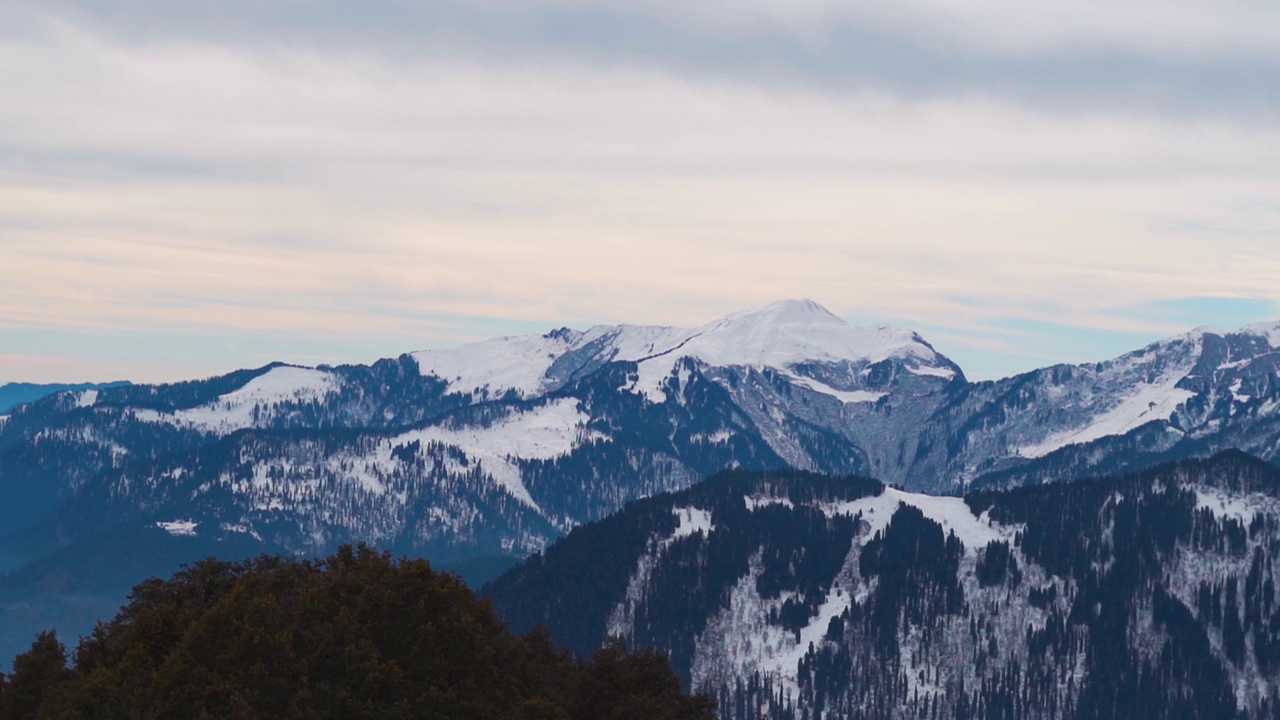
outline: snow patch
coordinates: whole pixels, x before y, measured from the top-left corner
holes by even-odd
[[[244,524],[239,524],[223,523],[220,528],[226,532],[249,535],[258,541],[262,541],[261,536],[253,529],[249,526]]]
[[[76,406],[80,408],[91,407],[97,402],[99,391],[95,389],[87,389],[77,394],[76,402]]]
[[[710,512],[696,507],[684,507],[682,508],[673,508],[672,512],[679,520],[679,525],[670,539],[671,541],[690,536],[696,533],[702,533],[704,537],[710,534],[714,529]]]
[[[698,433],[690,436],[691,442],[700,442],[712,444],[720,444],[729,441],[734,435],[728,430],[723,429],[709,435]]]
[[[629,578],[624,597],[611,611],[607,624],[609,634],[631,639],[634,634],[636,611],[645,600],[653,570],[657,567],[660,558],[676,540],[701,532],[706,538],[714,529],[710,512],[696,507],[672,508],[672,512],[679,520],[679,525],[671,536],[659,541],[655,538],[650,538],[648,549],[639,558],[636,569]]]
[[[1018,528],[1007,528],[993,522],[986,516],[976,517],[962,498],[910,493],[887,487],[880,495],[847,502],[829,504],[821,508],[829,515],[840,514],[853,516],[860,512],[869,526],[866,534],[870,536],[885,529],[899,506],[905,504],[919,509],[925,516],[941,525],[945,535],[953,531],[969,553],[973,553],[986,547],[990,542],[1011,539]]]
[[[779,505],[790,509],[794,508],[794,504],[789,498],[785,498],[772,496],[748,496],[744,498],[745,503],[748,510],[753,512],[762,508],[775,505]]]
[[[842,615],[851,605],[851,597],[849,593],[834,585],[828,592],[818,612],[800,632],[799,641],[782,651],[762,659],[761,669],[773,673],[782,680],[795,696],[799,695],[797,681],[800,663],[807,653],[811,645],[820,646],[825,636],[831,620]]]
[[[924,376],[937,377],[950,380],[955,378],[955,371],[949,367],[939,366],[907,366],[907,370],[913,374]]]
[[[576,398],[561,398],[529,410],[511,415],[486,427],[453,428],[436,426],[408,432],[391,440],[387,446],[388,460],[390,447],[418,441],[422,443],[439,442],[457,447],[470,458],[478,461],[485,472],[511,495],[532,508],[540,510],[530,495],[521,477],[518,460],[548,460],[566,455],[585,442],[604,438],[600,434],[588,431],[585,426],[590,417],[582,411]]]
[[[874,403],[885,397],[889,393],[858,390],[854,391],[840,390],[829,386],[814,379],[787,372],[783,375],[794,383],[816,392],[834,397],[847,404],[856,403]]]
[[[176,520],[167,522],[161,521],[156,523],[157,527],[162,529],[172,536],[194,537],[196,534],[195,529],[199,523],[191,520]]]
[[[1230,519],[1238,520],[1247,526],[1258,512],[1262,512],[1267,499],[1261,496],[1247,497],[1229,495],[1215,488],[1197,488],[1195,492],[1197,498],[1196,509],[1206,509],[1210,511],[1218,518],[1223,520]]]
[[[1121,399],[1118,405],[1108,411],[1094,417],[1084,426],[1051,435],[1041,442],[1016,449],[1014,454],[1027,458],[1039,458],[1069,445],[1086,443],[1110,436],[1121,436],[1149,422],[1160,420],[1168,420],[1181,405],[1195,396],[1195,392],[1175,387],[1181,376],[1166,379],[1162,384],[1138,385],[1131,394]]]

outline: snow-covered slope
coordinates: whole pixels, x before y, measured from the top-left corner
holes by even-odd
[[[277,366],[251,380],[242,387],[222,395],[200,406],[169,411],[138,409],[132,411],[133,417],[144,422],[169,423],[215,433],[227,433],[246,428],[269,426],[277,411],[283,406],[323,401],[327,395],[339,392],[342,384],[341,377],[330,371],[294,366]],[[82,407],[92,406],[98,397],[98,391],[91,390],[81,394],[78,405]]]
[[[1196,368],[1203,348],[1203,333],[1194,333],[1094,367],[1083,366],[1069,384],[1049,385],[1045,394],[1061,408],[1072,411],[1066,420],[1067,427],[1055,430],[1039,442],[1014,449],[1016,455],[1029,458],[1038,458],[1069,445],[1089,442],[1109,436],[1123,435],[1149,422],[1170,419],[1174,413],[1196,394],[1182,385]]]
[[[577,368],[590,368],[606,362],[632,362],[638,365],[638,381],[627,388],[659,403],[666,398],[661,386],[673,375],[680,360],[690,357],[709,366],[790,369],[800,365],[851,362],[872,364],[891,358],[901,358],[913,372],[949,379],[956,376],[956,368],[914,333],[886,326],[864,327],[851,325],[810,300],[787,300],[734,314],[700,327],[690,328],[622,325],[593,327],[584,332],[564,329],[542,336],[513,336],[448,350],[436,350],[413,353],[423,373],[435,375],[447,381],[451,391],[469,393],[482,392],[493,398],[513,390],[527,398],[557,389],[575,375],[553,373],[558,360]]]
[[[1055,366],[999,381],[966,385],[931,418],[923,433],[925,450],[914,462],[914,471],[942,479],[932,489],[942,490],[973,482],[1006,486],[1139,470],[1158,462],[1236,447],[1269,459],[1280,457],[1280,354],[1275,348],[1280,326],[1268,323],[1232,332],[1203,328],[1146,347],[1105,362],[1072,366]]]
[[[541,624],[579,653],[588,653],[609,635],[666,652],[693,687],[717,697],[725,720],[767,718],[845,718],[993,717],[1046,720],[1086,717],[1274,717],[1280,693],[1280,610],[1271,587],[1280,568],[1280,471],[1238,452],[1203,461],[1188,461],[1084,487],[1058,486],[949,499],[915,495],[853,479],[838,480],[793,474],[727,473],[686,491],[635,505],[568,538],[486,587],[497,609],[517,631]]]

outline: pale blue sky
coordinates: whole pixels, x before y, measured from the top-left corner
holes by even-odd
[[[616,322],[694,324],[783,297],[811,297],[852,321],[911,326],[980,379],[1056,362],[1099,360],[1201,324],[1235,327],[1280,316],[1280,5],[1200,0],[903,0],[748,0],[696,3],[667,0],[373,0],[357,3],[334,0],[0,0],[0,381],[172,380],[280,360],[304,363],[359,361],[501,334]]]

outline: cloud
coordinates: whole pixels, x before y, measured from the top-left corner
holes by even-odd
[[[1147,4],[1121,5],[1110,31],[1092,14],[1053,5],[1044,23],[1001,2],[973,5],[971,23],[953,23],[952,4],[913,2],[882,18],[871,4],[703,4],[688,18],[674,4],[484,3],[387,3],[353,11],[349,4],[135,2],[0,6],[0,17],[26,17],[0,34],[0,251],[6,263],[0,326],[260,339],[267,332],[304,344],[325,337],[350,338],[351,347],[407,350],[507,332],[602,322],[695,323],[779,297],[812,296],[841,314],[941,329],[1029,348],[1040,340],[1008,331],[1013,321],[1132,334],[1177,331],[1177,318],[1127,314],[1116,309],[1206,295],[1280,301],[1280,261],[1273,248],[1280,225],[1280,131],[1251,114],[1271,102],[1248,75],[1272,62],[1267,44],[1246,39],[1234,55],[1217,52],[1234,35],[1209,22],[1202,37],[1189,32],[1204,5],[1178,6],[1141,41],[1125,39]],[[1141,68],[1181,66],[1243,74],[1228,102],[1185,116],[1131,103],[1111,112],[1102,100],[1135,84],[1190,103],[1216,97],[1188,86],[1175,93]],[[1241,34],[1266,33],[1265,12],[1232,6],[1224,11]],[[170,356],[133,376],[184,376]],[[1097,70],[1045,85],[1061,69],[1094,63]],[[300,355],[342,359],[336,345]],[[840,34],[856,30],[876,40],[864,46]]]
[[[1218,117],[1248,114],[1258,123],[1273,122],[1280,96],[1272,80],[1280,66],[1280,9],[1270,3],[1196,0],[1087,0],[1028,3],[1011,0],[908,0],[892,3],[852,0],[701,2],[632,0],[604,3],[593,0],[374,0],[356,5],[338,0],[286,1],[173,2],[165,0],[53,0],[25,11],[10,9],[16,26],[71,23],[136,43],[189,42],[278,47],[415,59],[450,56],[503,65],[552,63],[652,70],[774,88],[802,85],[826,90],[873,89],[913,98],[988,97],[1066,112],[1160,112]]]

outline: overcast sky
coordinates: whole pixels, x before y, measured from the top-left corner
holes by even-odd
[[[913,327],[975,377],[995,377],[1056,362],[1098,360],[1203,323],[1229,327],[1280,317],[1280,7],[1274,0],[852,0],[465,0],[294,0],[0,0],[0,380],[185,379],[278,360],[302,363],[362,361],[498,335],[604,323],[700,324],[725,313],[786,297],[811,297],[850,321]]]

